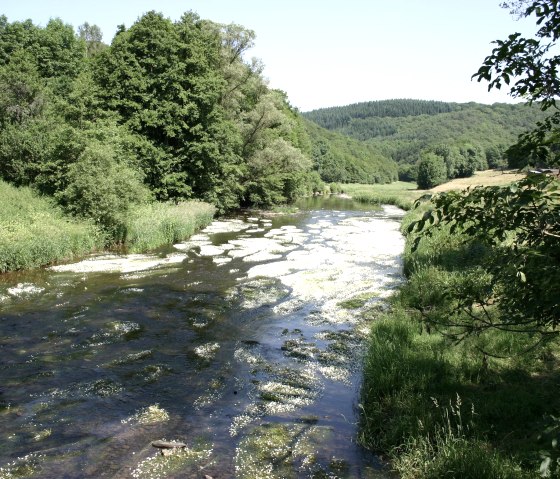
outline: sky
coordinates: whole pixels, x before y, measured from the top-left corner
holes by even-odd
[[[517,20],[499,6],[500,0],[198,0],[0,0],[0,14],[7,15],[9,22],[30,19],[36,24],[45,26],[51,18],[60,18],[76,28],[85,22],[98,25],[104,34],[104,41],[109,44],[119,24],[130,26],[145,12],[155,10],[176,21],[185,11],[193,10],[202,17],[216,22],[240,24],[256,33],[256,44],[245,56],[260,58],[265,65],[264,74],[271,87],[285,91],[291,104],[304,112],[319,108],[369,101],[402,98],[463,102],[495,103],[515,101],[504,91],[488,91],[487,84],[470,79],[493,48],[492,41],[502,39],[517,31],[531,36],[535,29],[534,22],[529,19]]]

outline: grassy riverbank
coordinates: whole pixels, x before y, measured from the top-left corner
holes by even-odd
[[[386,454],[401,478],[518,478],[539,477],[539,467],[547,453],[551,459],[552,477],[558,477],[554,469],[558,452],[555,441],[560,423],[553,418],[560,412],[560,400],[558,396],[560,349],[555,341],[535,346],[537,338],[526,333],[515,333],[491,329],[456,342],[449,334],[452,328],[440,327],[436,330],[426,318],[448,318],[457,308],[458,292],[483,287],[490,279],[482,267],[492,252],[481,244],[472,241],[465,243],[466,237],[441,229],[430,238],[424,238],[416,252],[411,251],[414,234],[408,234],[405,255],[405,270],[408,280],[391,300],[389,312],[371,314],[373,319],[369,346],[364,365],[364,379],[361,402],[362,412],[361,442],[371,449]],[[403,231],[427,209],[428,205],[408,213],[403,222]]]
[[[197,231],[211,223],[216,209],[210,204],[198,201],[189,201],[174,205],[159,203],[154,203],[138,207],[133,210],[128,220],[126,241],[125,246],[129,252],[145,252],[163,245],[175,243],[192,235]]]
[[[341,185],[342,192],[350,196],[356,201],[367,204],[389,204],[397,206],[405,210],[411,209],[416,199],[427,193],[435,193],[452,190],[460,190],[478,185],[489,186],[495,186],[504,185],[519,180],[526,175],[511,171],[487,170],[485,171],[477,171],[472,177],[455,179],[440,185],[430,190],[419,190],[416,183],[399,181],[388,184],[376,184],[372,185],[356,184],[347,184]]]
[[[390,184],[377,184],[373,185],[355,184],[345,184],[341,186],[343,193],[351,196],[354,200],[362,203],[376,205],[385,204],[389,204],[397,206],[405,210],[409,210],[412,206],[415,200],[425,192],[424,190],[418,190],[416,183],[398,181]]]
[[[104,238],[100,231],[91,223],[83,221],[73,221],[67,217],[51,202],[34,194],[30,188],[16,188],[0,181],[0,196],[2,200],[0,204],[0,272],[38,267],[52,262],[70,260],[102,247],[104,243]]]
[[[89,221],[74,219],[67,216],[49,199],[37,195],[29,188],[17,188],[0,181],[0,269],[0,273],[43,266],[53,263],[72,260],[103,248],[107,243],[102,230]],[[140,206],[133,209],[127,218],[124,248],[131,252],[143,252],[184,239],[211,222],[215,211],[214,207],[206,203],[193,201],[181,203],[177,205],[156,203]]]

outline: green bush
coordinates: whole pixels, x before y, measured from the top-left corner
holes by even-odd
[[[557,364],[560,351],[557,341],[530,334],[487,328],[468,335],[468,327],[476,318],[489,324],[499,318],[500,311],[491,301],[493,276],[484,266],[493,256],[491,247],[472,240],[459,229],[451,236],[448,228],[441,228],[421,241],[416,252],[411,247],[417,233],[408,233],[405,258],[408,280],[390,301],[391,310],[374,321],[364,362],[364,375],[361,400],[362,412],[360,442],[370,448],[388,454],[396,471],[404,478],[513,478],[536,477],[544,445],[537,440],[546,426],[542,418],[560,409],[556,389],[560,381]],[[457,427],[457,407],[454,417],[442,415],[436,404],[449,405],[460,396],[465,409],[471,411],[467,427]],[[412,221],[420,219],[428,209],[428,204],[405,215],[402,226],[404,232]],[[467,303],[461,298],[476,298]]]
[[[334,182],[329,184],[329,189],[331,194],[339,194],[343,193],[343,189],[340,183],[339,183]]]
[[[418,174],[418,169],[416,165],[408,164],[399,164],[398,169],[398,177],[399,181],[410,182],[416,182]]]
[[[443,159],[439,156],[433,153],[425,153],[419,162],[417,168],[418,169],[417,176],[417,181],[419,189],[429,189],[440,184],[445,182],[447,179],[447,169]]]
[[[97,141],[92,141],[84,150],[76,162],[69,167],[67,178],[68,184],[66,188],[57,194],[58,199],[68,212],[78,217],[90,219],[104,229],[113,242],[122,242],[126,235],[126,229],[127,215],[133,206],[137,204],[146,203],[151,196],[149,190],[142,183],[141,174],[136,170],[117,160],[114,149]]]

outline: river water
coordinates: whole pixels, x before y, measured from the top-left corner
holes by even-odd
[[[388,206],[376,211],[363,211],[349,199],[313,200],[303,203],[298,214],[269,217],[252,213],[217,221],[187,241],[149,255],[95,256],[79,263],[0,276],[0,477],[83,478],[255,478],[353,478],[386,477],[377,458],[356,445],[362,346],[369,329],[364,310],[383,307],[383,301],[401,280],[401,255],[404,242],[399,232],[400,210]],[[188,445],[174,454],[164,457],[150,444],[157,439],[180,441]]]

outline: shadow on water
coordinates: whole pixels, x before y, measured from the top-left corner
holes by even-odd
[[[206,474],[215,477],[380,477],[380,463],[355,443],[362,343],[368,328],[360,314],[363,308],[383,299],[400,280],[402,242],[395,210],[366,211],[345,199],[314,199],[300,205],[305,213],[270,218],[256,215],[218,221],[199,235],[156,256],[102,257],[56,270],[40,270],[3,276],[0,283],[1,377],[0,401],[0,477],[202,477]],[[157,439],[182,441],[188,446],[174,454],[161,457],[150,443]],[[110,261],[109,272],[96,268]]]

